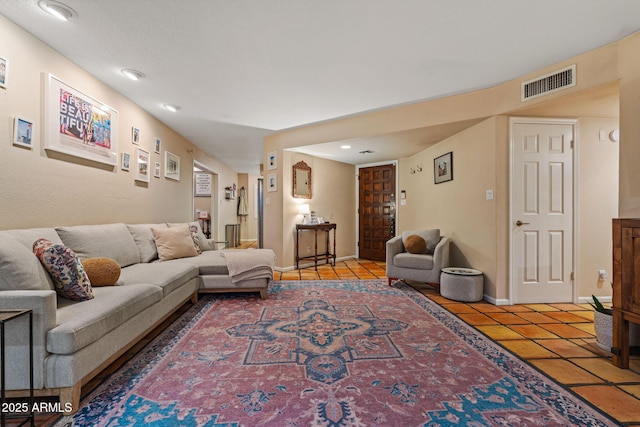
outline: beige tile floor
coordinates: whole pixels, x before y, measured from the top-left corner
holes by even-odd
[[[615,367],[611,362],[610,353],[602,350],[595,344],[595,333],[593,327],[593,312],[589,304],[535,304],[504,306],[496,306],[485,302],[471,303],[462,303],[443,298],[432,286],[416,287],[420,292],[543,372],[615,419],[622,425],[640,427],[640,357],[632,355],[630,369],[624,370]],[[274,280],[316,280],[385,278],[385,263],[358,259],[353,259],[330,265],[319,266],[317,271],[311,268],[276,273]],[[139,351],[154,337],[191,305],[187,304],[162,325],[83,388],[83,395],[90,391]],[[49,426],[57,417],[40,417],[37,421],[37,426]],[[243,247],[256,246],[250,243]]]

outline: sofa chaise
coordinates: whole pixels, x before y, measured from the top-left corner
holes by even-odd
[[[214,251],[196,223],[172,224],[117,224],[110,224],[0,231],[0,309],[33,309],[34,385],[36,396],[59,396],[63,408],[71,403],[72,413],[78,410],[81,387],[135,344],[188,300],[197,301],[198,292],[258,292],[265,299],[268,285],[273,276],[274,254],[270,249]],[[73,301],[59,295],[49,274],[31,249],[38,238],[72,249],[80,261],[99,257],[114,260],[120,267],[120,275],[115,286],[92,287],[93,300]],[[23,318],[6,325],[6,387],[11,397],[28,395],[29,382],[28,367],[28,318]],[[163,260],[154,232],[171,227],[191,227],[197,252],[192,256]]]

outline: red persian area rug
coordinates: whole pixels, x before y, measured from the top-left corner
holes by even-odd
[[[279,426],[357,427],[366,426],[404,427],[415,426],[597,426],[616,425],[609,418],[416,291],[404,284],[388,287],[385,280],[362,280],[354,281],[272,281],[266,301],[254,295],[205,296],[114,375],[83,399],[82,407],[73,418],[74,426]]]

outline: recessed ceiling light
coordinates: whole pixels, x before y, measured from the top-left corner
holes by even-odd
[[[136,81],[141,79],[145,77],[145,75],[141,72],[136,70],[130,69],[124,69],[120,71],[122,72],[121,73],[130,79]]]
[[[172,112],[176,112],[180,110],[181,108],[180,106],[176,105],[168,104],[164,104],[163,107],[168,110]]]
[[[72,9],[68,6],[56,1],[52,0],[40,0],[38,3],[40,8],[55,17],[63,21],[67,21],[73,18],[77,17],[77,13]]]
[[[351,149],[351,146],[349,145],[343,145],[339,147],[342,149]]]
[[[360,151],[359,154],[372,154],[375,152],[371,150],[362,150],[364,151]]]

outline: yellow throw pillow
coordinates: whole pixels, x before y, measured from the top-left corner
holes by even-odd
[[[121,273],[121,268],[115,260],[108,258],[97,257],[95,258],[88,258],[82,261],[82,264],[86,272],[90,282],[93,287],[113,286],[117,283]]]
[[[157,247],[159,258],[162,261],[180,258],[197,256],[198,254],[189,227],[185,224],[184,226],[180,226],[164,228],[151,228]]]
[[[421,254],[425,252],[427,244],[425,240],[421,236],[415,235],[409,235],[405,240],[404,245],[407,251],[412,254]]]

